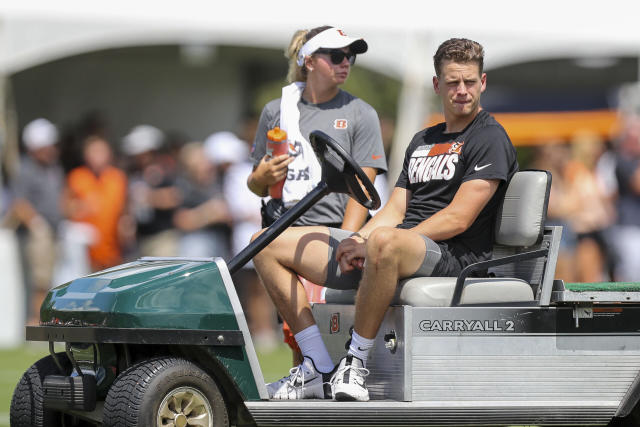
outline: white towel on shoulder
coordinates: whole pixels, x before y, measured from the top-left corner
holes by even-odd
[[[286,131],[289,145],[289,154],[297,156],[289,166],[289,173],[284,185],[282,198],[286,207],[290,207],[311,191],[321,179],[321,167],[310,144],[300,131],[299,125],[300,113],[298,107],[298,103],[306,84],[302,82],[295,82],[282,88],[282,94],[280,108],[280,128]]]

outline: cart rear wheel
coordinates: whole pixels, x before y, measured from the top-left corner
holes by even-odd
[[[133,366],[119,376],[109,390],[105,401],[103,417],[103,426],[160,426],[169,425],[185,427],[194,426],[225,427],[229,425],[227,410],[222,395],[212,378],[195,364],[185,359],[166,357],[144,361]]]
[[[10,425],[13,427],[36,427],[47,426],[56,427],[62,425],[62,413],[46,409],[43,404],[43,386],[44,377],[48,375],[65,375],[69,372],[60,372],[51,356],[46,356],[35,363],[25,372],[15,388],[10,407]],[[58,359],[64,369],[70,368],[66,355],[62,354],[58,354]]]

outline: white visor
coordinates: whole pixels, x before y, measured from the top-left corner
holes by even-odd
[[[311,55],[320,48],[327,48],[331,49],[336,48],[342,48],[350,46],[352,53],[357,54],[365,53],[367,51],[368,47],[367,43],[361,38],[348,37],[343,31],[337,28],[330,28],[321,32],[306,42],[299,51],[297,58],[297,64],[302,67],[305,57]]]

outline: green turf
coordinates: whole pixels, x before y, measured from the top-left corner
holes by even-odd
[[[288,346],[284,344],[278,346],[273,350],[269,352],[258,352],[258,356],[265,381],[266,382],[272,382],[277,380],[288,374],[290,369],[292,366],[292,353]]]
[[[596,291],[607,292],[636,292],[640,291],[640,282],[596,282],[594,283],[565,283],[565,288],[570,291],[577,292],[592,292]]]
[[[26,369],[39,359],[48,353],[48,345],[44,343],[30,343],[22,347],[11,349],[4,349],[0,350],[0,427],[9,427],[9,411],[10,403],[15,386]]]

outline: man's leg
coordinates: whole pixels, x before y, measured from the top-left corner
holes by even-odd
[[[399,278],[409,277],[422,268],[428,257],[433,257],[434,264],[440,259],[440,252],[434,242],[428,242],[433,246],[429,248],[425,238],[418,234],[407,230],[383,227],[372,232],[366,244],[366,257],[362,279],[357,293],[355,323],[350,347],[347,356],[341,360],[332,382],[333,392],[337,400],[351,400],[368,401],[369,397],[365,382],[368,371],[365,367],[368,355],[385,313],[395,294]]]
[[[417,233],[408,230],[386,227],[375,230],[367,240],[367,254],[362,277],[356,299],[356,312],[354,330],[361,336],[367,339],[375,338],[383,318],[395,294],[399,279],[413,275],[422,265],[427,254],[424,238]]]

